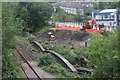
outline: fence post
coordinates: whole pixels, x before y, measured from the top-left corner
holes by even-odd
[[[87,47],[87,42],[85,42],[85,47]]]

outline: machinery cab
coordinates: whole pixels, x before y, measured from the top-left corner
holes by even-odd
[[[86,29],[93,29],[93,27],[95,23],[95,21],[93,19],[91,20],[86,21]]]

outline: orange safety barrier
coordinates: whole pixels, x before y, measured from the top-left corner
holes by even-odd
[[[55,28],[58,28],[60,26],[55,26]]]
[[[74,26],[70,28],[74,30],[76,28]]]
[[[75,28],[78,30],[80,30],[80,27]]]
[[[71,28],[71,26],[67,26],[69,27],[70,30]]]
[[[99,29],[104,31],[105,29],[106,28],[101,28]]]
[[[82,29],[80,27],[68,26],[55,26],[55,28],[66,29],[78,30]]]
[[[100,35],[100,30],[92,29],[85,29],[86,32],[93,33],[99,33]]]

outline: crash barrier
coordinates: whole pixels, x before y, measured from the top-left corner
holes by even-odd
[[[31,42],[37,45],[37,48],[38,46],[40,50],[44,52],[45,50],[41,44],[40,45],[37,41],[33,41]]]
[[[61,55],[58,53],[54,51],[50,50],[46,50],[45,52],[51,53],[53,55],[57,57],[61,60],[63,61],[61,62],[64,62],[71,71],[76,72],[77,72],[77,71],[72,64]]]
[[[77,72],[77,71],[72,64],[61,55],[58,53],[54,51],[50,50],[45,50],[42,46],[41,44],[36,41],[31,41],[38,46],[42,52],[46,52],[50,53],[60,59],[72,72]]]

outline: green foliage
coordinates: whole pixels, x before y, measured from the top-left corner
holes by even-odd
[[[42,54],[40,57],[40,61],[39,66],[47,66],[51,64],[51,63],[55,63],[54,62],[53,58],[51,54],[45,53],[47,54]]]
[[[31,34],[29,34],[27,38],[28,38],[29,41],[31,41],[36,37]]]
[[[16,47],[12,45],[15,43],[14,42],[12,39],[14,38],[14,35],[17,35],[21,33],[22,29],[22,24],[21,26],[22,23],[20,19],[16,18],[15,17],[16,13],[15,15],[15,10],[16,4],[10,3],[3,3],[4,7],[3,5],[3,12],[1,13],[3,13],[2,17],[2,21],[3,29],[2,27],[3,36],[2,34],[3,38],[3,44],[7,47],[11,48],[12,47]]]
[[[66,59],[69,60],[73,65],[75,63],[77,58],[78,58],[78,55],[75,54],[74,51],[71,50],[69,54],[66,55]]]
[[[89,48],[88,46],[85,52],[89,59],[91,63],[92,63],[98,67],[96,68],[95,69],[93,76],[99,78],[104,78],[119,77],[120,75],[119,69],[120,65],[117,63],[120,63],[120,56],[118,50],[118,33],[117,31],[113,33],[112,32],[107,35],[109,36],[105,37],[101,36],[103,35],[94,34],[94,38],[91,40]]]
[[[82,16],[79,16],[83,13],[81,11],[77,10],[77,14],[75,16],[76,21],[80,22],[84,21],[83,20]]]
[[[17,75],[17,78],[26,78],[23,80],[27,80],[27,76],[25,75],[23,70],[20,68],[18,69],[19,71]]]
[[[105,3],[105,8],[112,9],[110,8],[116,9],[114,8],[119,8],[120,7],[119,3],[120,5],[120,1],[118,2],[111,2]]]
[[[2,30],[3,34],[2,35],[2,46],[3,44],[2,48],[3,58],[2,56],[3,62],[3,66],[4,66],[2,70],[2,74],[3,78],[16,78],[17,73],[18,71],[17,69],[18,65],[17,65],[15,57],[12,55],[13,51],[13,49],[15,49],[16,44],[15,40],[15,36],[20,34],[22,31],[22,22],[19,18],[15,18],[16,16],[15,10],[17,5],[17,3],[2,3],[2,27],[3,25]]]
[[[67,49],[66,48],[64,45],[54,45],[54,50],[58,52],[59,53],[64,56],[65,55],[69,54],[69,50]]]
[[[77,58],[77,54],[74,53],[74,51],[70,50],[67,46],[63,45],[54,45],[54,48],[53,49],[64,57],[69,61],[74,64]]]
[[[45,42],[41,42],[41,44],[45,49],[52,50],[53,49],[53,45],[47,41],[43,41]]]
[[[7,53],[4,53],[3,58],[2,59],[4,60],[2,60],[4,68],[3,66],[2,70],[2,78],[11,78],[12,79],[17,77],[18,70],[18,66],[16,62],[16,59],[12,54],[13,51],[5,49],[2,50],[6,50]],[[10,54],[7,54],[8,53]]]
[[[16,13],[17,11],[17,17],[22,18],[20,19],[24,20],[25,31],[26,30],[30,32],[33,32],[40,28],[41,27],[45,26],[46,24],[47,26],[47,21],[49,21],[52,14],[53,9],[51,5],[48,3],[42,2],[38,3],[34,2],[26,3],[28,2],[20,2],[18,7],[17,8]]]
[[[71,14],[70,14],[66,17],[66,21],[71,21],[72,22],[76,21],[75,16]]]
[[[49,50],[53,50],[57,52],[67,59],[69,61],[74,64],[76,60],[78,57],[76,53],[74,53],[74,51],[69,49],[69,47],[65,45],[54,45],[50,43],[47,41],[43,42],[41,42],[41,44],[44,48]]]
[[[63,77],[63,78],[67,77],[68,78],[80,78],[80,76],[76,74],[73,74],[66,69],[61,66],[61,65],[57,63],[53,63],[49,66],[43,66],[43,69],[48,72],[58,76],[61,78]]]
[[[56,63],[55,64],[51,64],[47,69],[50,73],[64,73],[65,72],[65,68],[63,68],[60,64]],[[42,67],[45,68],[47,67]],[[51,68],[53,69],[48,69]]]
[[[53,19],[56,21],[66,21],[67,15],[66,13],[56,13],[56,14]]]
[[[54,20],[57,21],[61,20],[59,16],[59,14],[57,14],[54,16]]]
[[[54,27],[51,26],[45,26],[41,28],[37,30],[36,29],[36,34],[41,34],[47,31],[49,29]]]
[[[119,3],[120,5],[120,1],[118,2],[99,2],[98,6],[96,3],[93,7],[95,9],[112,9],[119,8],[120,7]]]
[[[90,16],[92,13],[92,11],[87,11],[86,14],[88,16]]]
[[[56,21],[75,21],[75,16],[71,14],[67,14],[63,9],[59,8],[57,8],[53,19]]]

